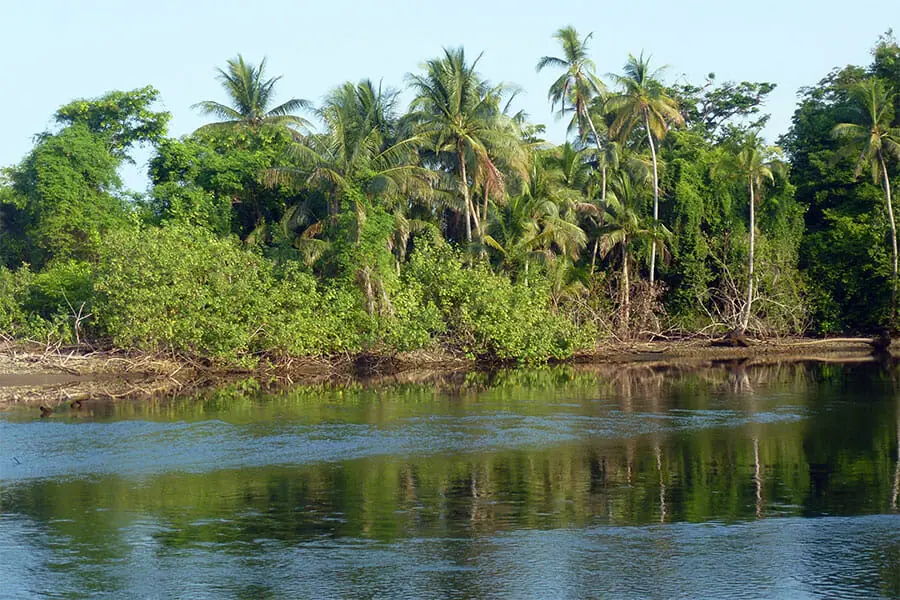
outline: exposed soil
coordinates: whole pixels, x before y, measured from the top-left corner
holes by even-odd
[[[77,349],[49,351],[8,344],[0,349],[0,409],[17,404],[42,405],[50,408],[80,400],[142,399],[167,394],[184,393],[237,377],[256,375],[279,385],[305,384],[384,377],[392,379],[425,381],[436,375],[470,371],[484,366],[444,352],[419,352],[389,356],[370,354],[321,360],[316,359],[288,360],[255,371],[224,369],[182,357],[165,357],[117,352],[87,352]],[[751,341],[749,347],[722,347],[713,345],[715,340],[701,339],[599,344],[592,352],[579,354],[569,362],[581,365],[623,365],[700,367],[722,361],[738,360],[750,364],[799,360],[831,362],[874,361],[871,338],[808,339],[790,338],[777,340]],[[900,343],[892,346],[895,356],[900,354]],[[890,358],[891,354],[880,354],[879,359]]]

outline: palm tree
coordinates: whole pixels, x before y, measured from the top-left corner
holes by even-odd
[[[491,224],[491,233],[483,236],[484,244],[500,253],[503,263],[511,267],[520,266],[524,267],[525,285],[528,286],[529,265],[536,260],[553,261],[559,253],[575,260],[580,250],[586,245],[586,236],[578,226],[560,214],[559,207],[549,198],[533,195],[527,193],[512,197],[505,206],[498,211],[497,219]]]
[[[428,145],[436,160],[457,173],[462,200],[465,223],[466,240],[471,243],[473,223],[478,236],[482,233],[481,221],[472,201],[470,186],[479,181],[486,194],[502,194],[505,189],[503,175],[495,162],[498,149],[504,148],[513,153],[521,150],[521,136],[515,135],[514,118],[501,106],[508,90],[504,85],[491,86],[474,71],[481,55],[468,65],[463,48],[445,49],[442,57],[426,61],[423,75],[409,74],[407,80],[415,95],[407,118],[421,138],[428,140]]]
[[[611,175],[611,187],[604,209],[604,224],[600,231],[600,250],[602,258],[619,248],[621,259],[620,303],[622,317],[620,323],[623,334],[628,335],[630,324],[630,257],[632,245],[639,241],[649,242],[654,251],[657,245],[661,244],[670,234],[665,228],[655,223],[648,226],[638,212],[639,194],[641,175],[632,173],[627,169],[619,169]]]
[[[539,72],[548,67],[557,67],[565,70],[553,83],[548,92],[548,98],[551,102],[551,111],[559,104],[558,117],[564,117],[568,111],[573,113],[568,129],[570,132],[577,127],[580,140],[584,140],[586,127],[590,129],[599,153],[601,149],[601,143],[589,111],[591,101],[605,92],[605,86],[595,74],[595,64],[588,56],[588,42],[593,34],[589,33],[582,41],[576,31],[571,25],[558,30],[553,37],[559,41],[563,50],[563,57],[545,56],[538,61],[535,69]],[[567,101],[571,106],[567,108]]]
[[[414,137],[403,137],[397,133],[395,110],[397,93],[374,85],[369,79],[355,84],[348,82],[332,90],[317,113],[326,126],[324,133],[307,136],[292,146],[290,165],[267,171],[264,178],[269,185],[291,184],[295,187],[321,191],[329,200],[328,212],[334,217],[341,211],[341,202],[348,201],[357,213],[359,224],[364,220],[364,202],[378,197],[390,204],[392,197],[414,198],[430,194],[433,174],[416,163],[416,146],[424,140]],[[297,211],[288,211],[295,217],[294,228],[316,226],[309,219],[314,213],[300,204]],[[317,226],[315,233],[321,232],[321,226]]]
[[[635,125],[641,124],[645,131],[650,149],[653,169],[653,221],[658,221],[659,188],[657,155],[655,140],[660,142],[671,125],[683,125],[684,121],[675,100],[668,95],[659,78],[665,67],[652,71],[649,66],[650,56],[645,59],[643,53],[637,58],[630,54],[624,69],[624,75],[610,75],[623,89],[621,93],[610,97],[607,102],[607,106],[616,116],[610,128],[611,135],[626,140]],[[651,285],[655,280],[656,246],[651,249],[650,278]]]
[[[741,322],[742,331],[748,328],[752,308],[755,270],[755,211],[756,203],[761,200],[765,183],[774,183],[774,172],[784,172],[784,163],[774,158],[777,149],[764,147],[761,139],[756,132],[752,132],[745,137],[734,159],[735,172],[747,182],[749,193],[749,244],[747,298],[744,312]]]
[[[289,127],[309,127],[309,122],[295,114],[299,111],[309,109],[311,105],[307,100],[293,98],[279,105],[272,107],[275,85],[282,77],[265,78],[266,58],[262,60],[258,67],[245,61],[239,53],[236,58],[227,62],[227,70],[218,69],[218,78],[229,97],[230,105],[223,104],[215,101],[203,101],[191,106],[207,115],[213,115],[223,120],[205,125],[200,130],[226,127],[243,126],[258,128],[265,124]]]
[[[882,184],[891,229],[892,255],[892,308],[891,325],[896,327],[897,313],[898,251],[897,232],[891,197],[891,186],[887,166],[887,159],[891,156],[900,159],[900,128],[892,127],[894,112],[894,94],[888,90],[881,80],[873,77],[853,85],[849,91],[853,102],[854,122],[840,123],[834,127],[833,133],[835,137],[844,141],[846,150],[857,155],[855,177],[859,176],[863,168],[867,166],[871,169],[872,180],[875,185]]]

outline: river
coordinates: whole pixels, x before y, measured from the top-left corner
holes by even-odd
[[[685,368],[633,364],[611,368],[555,367],[300,387],[271,394],[251,379],[189,396],[142,402],[85,402],[83,408],[62,408],[43,420],[35,407],[15,407],[0,413],[0,598],[900,598],[900,534],[898,445],[900,372],[895,364],[794,362],[757,365],[731,363]]]

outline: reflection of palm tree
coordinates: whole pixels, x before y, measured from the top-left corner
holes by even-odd
[[[754,479],[756,487],[756,514],[757,518],[762,518],[762,475],[761,466],[759,458],[759,437],[753,437],[755,470]]]
[[[895,467],[895,474],[893,488],[891,505],[892,509],[897,510],[898,506],[898,496],[900,496],[900,405],[899,403],[895,410],[896,414],[897,428],[897,459]]]

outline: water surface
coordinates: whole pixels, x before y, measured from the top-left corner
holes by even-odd
[[[459,376],[443,380],[304,387],[269,395],[251,380],[201,394],[142,403],[92,403],[42,419],[33,407],[0,412],[0,598],[287,598],[742,598],[875,598],[900,596],[900,515],[898,511],[898,370],[891,365],[797,363],[754,367],[736,363],[695,370],[632,366],[589,370],[564,367]]]

